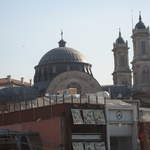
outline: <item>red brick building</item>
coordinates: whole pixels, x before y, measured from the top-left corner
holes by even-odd
[[[60,103],[62,104],[51,105],[40,107],[35,108],[33,107],[29,109],[17,111],[13,111],[6,113],[0,114],[1,121],[0,124],[0,129],[6,129],[12,131],[16,131],[22,133],[37,133],[39,136],[41,142],[34,144],[33,140],[27,135],[27,140],[26,144],[29,144],[29,149],[36,150],[37,146],[44,150],[56,150],[61,149],[70,150],[74,149],[75,150],[79,148],[82,149],[90,149],[96,150],[100,148],[107,149],[106,136],[106,122],[105,117],[104,104],[92,104],[84,103],[86,104],[78,103]],[[0,137],[0,143],[1,141],[1,135]],[[21,140],[20,143],[21,145]]]

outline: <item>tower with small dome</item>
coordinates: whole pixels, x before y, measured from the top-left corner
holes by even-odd
[[[121,31],[119,29],[119,37],[118,37],[113,45],[113,49],[112,50],[114,54],[114,71],[112,75],[113,75],[113,79],[114,85],[120,86],[118,85],[124,85],[128,87],[131,87],[131,71],[129,67],[128,54],[128,49],[129,49],[127,41],[125,42],[121,35]]]
[[[146,27],[142,20],[141,14],[139,14],[139,21],[135,26],[135,27],[132,32],[133,48],[133,59],[132,63],[133,75],[133,87],[137,90],[145,92],[148,92],[150,89],[150,36],[149,27]]]

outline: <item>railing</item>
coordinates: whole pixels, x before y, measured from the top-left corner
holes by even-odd
[[[0,113],[6,113],[25,110],[36,108],[47,106],[59,104],[69,103],[74,104],[86,104],[84,103],[91,104],[104,104],[104,97],[102,97],[94,95],[89,95],[82,97],[78,94],[73,94],[75,95],[53,95],[41,97],[35,98],[37,99],[23,101],[14,103],[4,104],[0,106]]]

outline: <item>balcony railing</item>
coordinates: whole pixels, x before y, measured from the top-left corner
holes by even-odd
[[[105,102],[105,98],[100,96],[92,95],[87,95],[83,97],[82,98],[79,94],[76,94],[72,95],[52,95],[41,97],[39,97],[35,99],[31,100],[22,101],[14,103],[2,104],[0,107],[0,113],[6,113],[25,110],[36,108],[47,106],[59,104],[69,103],[72,104],[86,104],[84,103],[91,104],[104,104]]]

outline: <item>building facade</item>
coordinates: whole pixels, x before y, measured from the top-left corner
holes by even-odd
[[[19,87],[28,86],[32,86],[32,80],[29,81],[31,82],[25,82],[23,77],[21,77],[21,80],[19,80],[11,78],[11,76],[9,75],[5,78],[0,78],[0,89],[11,87]]]
[[[81,99],[73,97],[70,97],[70,101],[68,101],[69,94],[67,97],[62,97],[63,101],[57,94],[55,97],[48,97],[50,98],[43,97],[43,103],[39,104],[39,99],[30,102],[30,107],[21,103],[20,102],[21,107],[17,110],[18,103],[15,103],[15,108],[14,105],[10,105],[9,110],[4,113],[0,113],[1,122],[0,123],[0,131],[3,131],[4,128],[10,131],[15,131],[21,134],[19,139],[16,139],[17,135],[13,136],[15,146],[18,143],[21,147],[22,141],[22,137],[26,137],[27,141],[25,142],[28,147],[24,150],[35,150],[39,149],[44,150],[57,150],[61,149],[70,150],[131,150],[137,150],[137,123],[138,119],[137,115],[138,105],[134,102],[127,103],[120,100],[110,100],[102,98],[97,98],[92,96],[91,98],[87,97],[85,103],[85,98]],[[1,144],[1,139],[3,139],[3,135],[0,134],[0,145],[8,147],[6,150],[12,145],[12,143],[6,143]],[[11,132],[5,134],[5,136],[9,136]],[[37,137],[33,139],[33,132]],[[57,101],[55,98],[57,95]],[[30,135],[28,134],[30,131]]]

